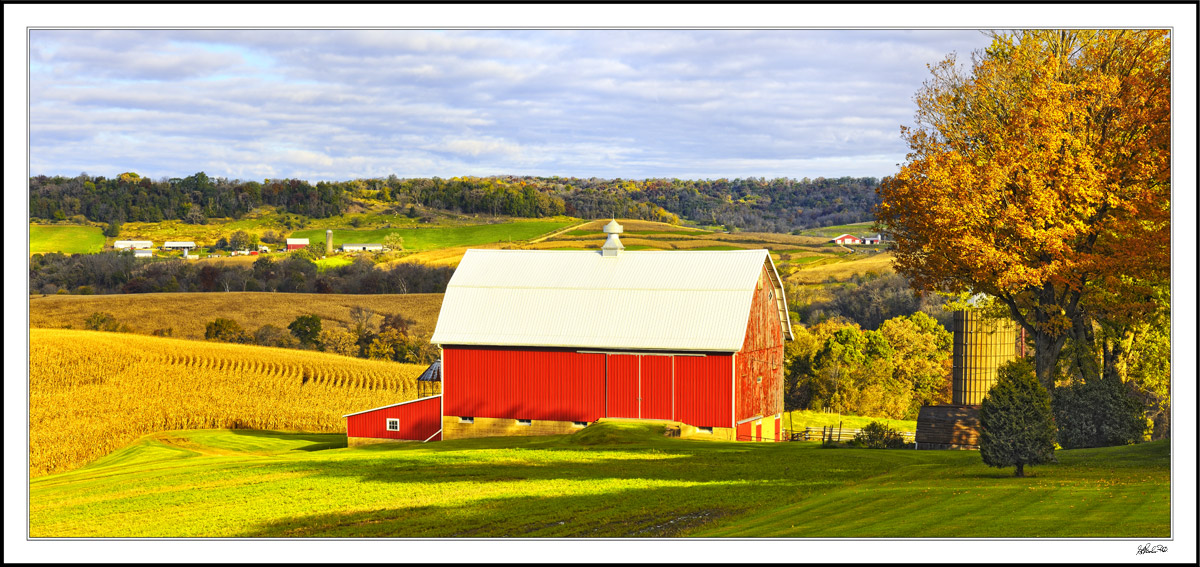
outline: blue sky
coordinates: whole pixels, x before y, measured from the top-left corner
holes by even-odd
[[[954,52],[964,63],[990,40],[979,30],[32,30],[29,34],[30,174],[115,175],[128,170],[155,178],[205,171],[211,176],[246,179],[292,177],[316,180],[398,175],[402,177],[511,174],[647,178],[886,176],[905,158],[899,126],[913,122],[913,95],[928,75],[927,66]]]

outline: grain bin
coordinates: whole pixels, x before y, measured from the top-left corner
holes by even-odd
[[[978,310],[957,311],[953,315],[953,343],[952,404],[969,406],[981,404],[984,396],[997,380],[997,370],[999,366],[1016,358],[1016,325],[1011,319],[988,319]]]
[[[326,234],[326,244],[325,251],[326,255],[332,255],[333,251],[333,232],[331,229],[327,229]]]

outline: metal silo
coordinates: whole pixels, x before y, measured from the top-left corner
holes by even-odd
[[[981,404],[984,396],[997,380],[999,366],[1016,358],[1016,324],[1010,319],[987,319],[978,310],[956,311],[953,315],[953,342],[952,404],[970,406]]]

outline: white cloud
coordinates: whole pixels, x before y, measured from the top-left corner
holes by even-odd
[[[203,169],[213,176],[281,176],[318,179],[395,174],[451,176],[483,171],[553,175],[644,177],[700,175],[732,176],[816,176],[824,166],[846,175],[886,176],[905,155],[898,126],[912,121],[912,95],[928,73],[925,67],[953,50],[964,54],[987,43],[982,35],[972,31],[698,30],[148,30],[102,31],[70,30],[31,33],[30,160],[33,174],[113,173],[132,169],[151,176],[187,175]]]

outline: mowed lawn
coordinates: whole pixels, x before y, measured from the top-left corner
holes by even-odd
[[[729,536],[744,537],[1164,537],[1169,535],[1169,444],[1161,442],[1129,447],[1058,452],[1059,464],[1031,467],[1028,479],[982,465],[977,452],[844,449],[821,449],[817,443],[736,443],[663,438],[662,426],[602,421],[572,436],[496,438],[344,448],[344,436],[235,430],[199,430],[158,433],[79,470],[33,479],[30,484],[30,533],[33,537],[108,536],[137,537],[619,537]]]
[[[578,222],[574,219],[558,220],[517,221],[504,223],[457,226],[436,226],[425,228],[399,228],[355,230],[347,229],[333,229],[333,243],[335,247],[345,243],[382,243],[384,238],[393,232],[404,238],[404,249],[411,251],[429,250],[452,247],[484,244],[507,241],[519,241],[531,239]],[[308,238],[310,242],[325,242],[325,229],[297,230],[290,235],[294,238]]]
[[[105,239],[100,228],[87,226],[67,226],[29,225],[29,255],[40,253],[59,252],[68,254],[77,253],[91,253],[98,252],[104,247]]]

